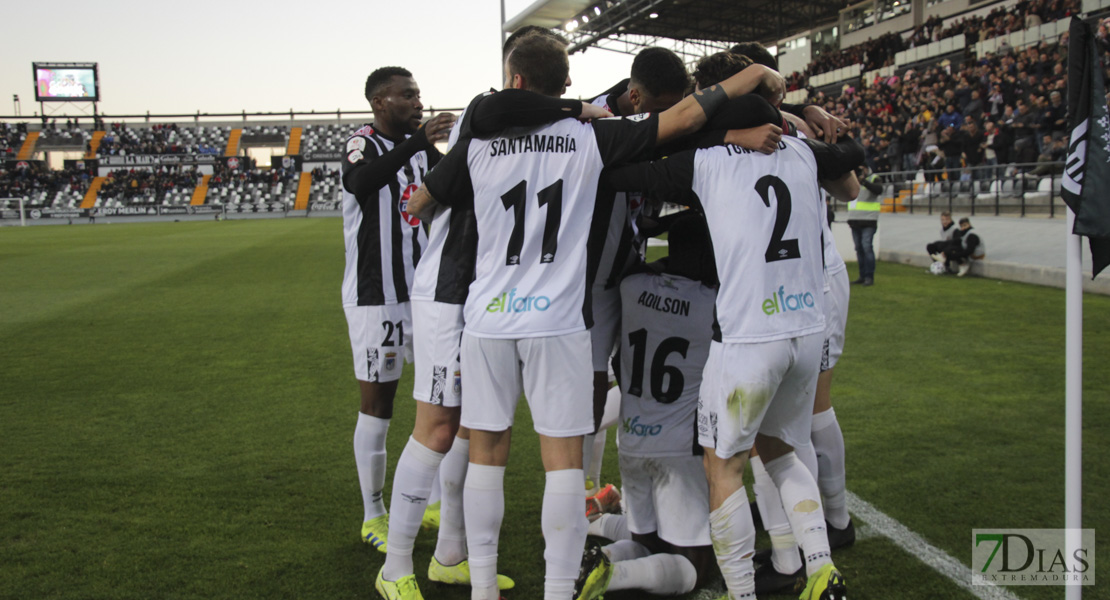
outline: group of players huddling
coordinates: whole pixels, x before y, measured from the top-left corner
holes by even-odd
[[[504,45],[505,89],[476,96],[459,119],[443,113],[424,122],[419,90],[410,72],[396,66],[376,70],[365,82],[375,121],[347,138],[343,175],[343,215],[347,258],[342,294],[362,402],[353,441],[364,505],[363,539],[387,555],[375,586],[384,599],[422,599],[411,555],[420,527],[439,527],[428,580],[471,586],[473,600],[497,600],[514,582],[497,572],[498,538],[504,511],[503,484],[516,405],[522,392],[529,404],[546,474],[541,522],[545,545],[545,600],[596,599],[609,590],[637,589],[662,596],[688,593],[716,576],[715,559],[732,600],[791,589],[805,599],[843,599],[845,584],[829,550],[855,540],[845,503],[843,440],[829,401],[830,373],[842,348],[847,309],[847,273],[831,239],[822,190],[849,202],[860,190],[853,170],[864,161],[861,145],[839,134],[845,124],[816,106],[780,106],[784,85],[768,52],[753,43],[700,60],[693,94],[682,60],[667,50],[652,47],[636,56],[630,77],[589,103],[560,99],[570,82],[566,40],[548,30],[530,27],[513,34]],[[415,427],[396,465],[388,515],[383,502],[387,432],[403,361],[414,362]],[[605,430],[618,415],[624,514],[585,515],[582,497],[597,493]],[[760,517],[771,538],[771,553],[755,553],[756,532],[742,474],[751,461]],[[669,257],[644,264],[646,237],[668,232]],[[586,545],[588,533],[616,541],[604,547]],[[663,202],[690,208],[661,217]],[[619,387],[609,390],[610,363]],[[446,156],[433,145],[448,139]]]

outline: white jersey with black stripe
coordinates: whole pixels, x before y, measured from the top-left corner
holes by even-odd
[[[716,291],[700,282],[673,275],[646,271],[629,274],[621,283],[622,325],[620,340],[620,386],[622,394],[619,435],[619,446],[622,454],[641,457],[690,456],[699,450],[695,417],[703,371],[713,336],[714,310]]]
[[[428,240],[418,219],[409,215],[405,211],[409,197],[420,185],[429,167],[429,153],[421,151],[414,154],[388,183],[365,198],[360,198],[343,186],[342,207],[346,262],[342,287],[342,302],[344,306],[364,306],[394,304],[408,301],[415,268]],[[343,172],[377,159],[394,148],[395,142],[368,125],[356,131],[346,142]]]
[[[778,151],[767,155],[733,146],[722,146],[698,151],[695,158],[692,190],[701,201],[713,242],[717,271],[721,280],[717,314],[721,341],[731,343],[758,343],[803,336],[824,331],[823,300],[824,264],[821,234],[824,211],[814,154],[804,142],[795,138],[784,137]]]
[[[465,156],[460,145],[428,179],[429,190],[438,201],[456,208],[465,200],[473,204],[478,233],[478,250],[475,280],[470,287],[465,310],[466,332],[477,337],[513,339],[562,335],[582,331],[592,325],[589,283],[593,279],[608,220],[594,217],[603,165],[645,155],[654,145],[657,117],[645,116],[635,119],[604,119],[585,124],[570,119],[537,128],[509,130],[488,140],[468,139]]]

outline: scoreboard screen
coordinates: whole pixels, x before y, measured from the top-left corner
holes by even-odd
[[[98,72],[96,63],[33,63],[35,85],[35,93],[36,101],[99,101],[99,89]]]

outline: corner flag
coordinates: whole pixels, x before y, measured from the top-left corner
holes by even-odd
[[[1073,16],[1069,29],[1068,68],[1068,123],[1070,138],[1064,177],[1062,183],[1062,197],[1076,215],[1073,233],[1088,237],[1093,259],[1092,279],[1110,264],[1110,116],[1108,112],[1099,47],[1089,25]]]

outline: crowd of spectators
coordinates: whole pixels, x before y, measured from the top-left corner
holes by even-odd
[[[927,180],[937,180],[944,171],[949,181],[990,176],[985,170],[961,173],[960,168],[1017,164],[1016,170],[1034,175],[1056,174],[1067,147],[1066,105],[1066,74],[1067,34],[1057,44],[1043,43],[1015,52],[991,54],[964,64],[943,64],[904,73],[902,77],[880,77],[863,88],[846,86],[838,98],[818,94],[810,100],[847,119],[866,150],[867,166],[874,172],[925,170]]]
[[[147,129],[130,128],[123,122],[111,124],[97,150],[99,156],[166,154],[215,155],[222,153],[223,149],[215,145],[208,145],[203,143],[191,144],[182,142],[178,124],[156,124]]]
[[[1080,0],[1022,0],[1012,6],[996,8],[984,16],[975,16],[956,19],[944,27],[944,20],[938,16],[932,17],[905,36],[899,33],[889,33],[863,43],[840,50],[827,46],[815,50],[815,58],[806,69],[807,77],[862,63],[864,73],[893,64],[895,54],[903,50],[921,46],[944,39],[964,35],[968,45],[996,37],[1069,17],[1080,12]]]
[[[4,160],[15,159],[26,135],[27,131],[26,123],[9,124],[7,123],[0,123],[0,154]]]
[[[299,171],[278,166],[265,170],[258,169],[253,165],[244,165],[236,169],[231,169],[222,164],[217,164],[208,184],[210,188],[217,188],[227,185],[239,187],[245,184],[253,185],[260,184],[276,185],[280,183],[285,183],[296,180],[299,176]]]
[[[161,166],[150,169],[127,168],[115,169],[109,173],[99,192],[99,197],[104,200],[116,199],[126,202],[140,201],[153,202],[160,202],[171,189],[178,188],[186,188],[190,191],[198,185],[202,175],[196,167],[186,167],[179,165]]]
[[[87,170],[74,168],[59,170],[49,170],[42,162],[28,162],[26,166],[10,168],[0,163],[0,198],[32,198],[42,192],[46,192],[51,195],[61,191],[84,192],[88,187],[91,177]]]

